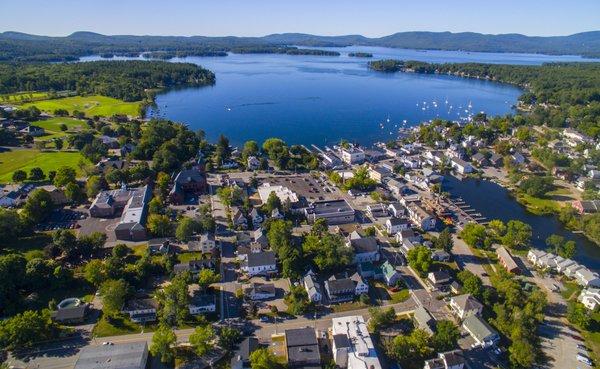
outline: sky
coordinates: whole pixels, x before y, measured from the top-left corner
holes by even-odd
[[[362,34],[371,38],[406,31],[442,31],[459,32],[468,31],[492,34],[513,33],[544,36],[553,35],[566,35],[585,31],[600,30],[600,0],[431,0],[425,1],[403,0],[214,0],[41,0],[0,0],[0,31],[16,31],[41,35],[64,36],[76,31],[89,31],[112,35],[118,34],[155,35],[260,36],[273,33],[297,32],[325,35]]]

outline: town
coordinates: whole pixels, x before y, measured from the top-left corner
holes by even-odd
[[[185,126],[163,120],[142,122],[124,117],[86,119],[30,110],[35,120],[65,127],[66,136],[43,144],[79,149],[93,164],[75,168],[58,164],[56,170],[46,173],[40,168],[13,171],[11,184],[2,185],[0,220],[3,242],[17,250],[25,243],[27,252],[0,256],[2,315],[13,316],[0,323],[0,345],[8,350],[10,367],[90,368],[145,368],[151,360],[190,369],[217,366],[236,368],[438,368],[531,367],[541,354],[560,368],[592,363],[593,351],[583,336],[600,301],[600,275],[573,259],[577,246],[557,234],[548,239],[546,250],[531,248],[532,227],[520,221],[491,219],[463,199],[446,192],[446,179],[493,181],[521,192],[531,202],[549,192],[557,183],[578,198],[563,205],[570,220],[600,212],[598,188],[600,173],[596,165],[600,143],[574,130],[543,127],[497,130],[498,119],[479,114],[467,125],[438,120],[402,131],[399,139],[366,147],[344,141],[330,147],[288,145],[278,137],[233,148],[224,135],[211,145],[201,132],[191,132]],[[44,135],[44,129],[29,122],[16,106],[4,105],[3,131],[28,145]],[[578,170],[554,165],[551,176],[539,176],[544,158],[554,155],[584,162]],[[90,131],[71,130],[66,126],[75,119],[90,126]]]

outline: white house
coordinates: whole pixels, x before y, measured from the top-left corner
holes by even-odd
[[[530,249],[527,255],[527,259],[534,265],[538,265],[539,259],[544,256],[547,255],[547,252],[541,250],[535,249]]]
[[[150,298],[145,298],[141,299],[131,299],[126,302],[122,309],[122,313],[128,314],[131,320],[136,323],[141,323],[152,322],[156,320],[156,316],[158,307],[158,303],[154,299]]]
[[[587,268],[584,267],[575,271],[575,278],[579,284],[585,287],[591,286],[592,287],[600,287],[600,276],[596,273],[591,271]]]
[[[394,286],[400,280],[401,276],[397,271],[393,265],[386,260],[381,266],[382,275],[384,280],[388,286]]]
[[[569,266],[564,269],[563,273],[566,277],[573,278],[575,277],[575,272],[578,270],[583,268],[584,267],[576,263]]]
[[[465,359],[462,350],[455,350],[446,352],[438,353],[438,357],[425,361],[423,369],[463,369],[465,366]]]
[[[247,254],[246,261],[242,266],[242,270],[244,270],[249,276],[262,275],[266,275],[276,273],[277,269],[275,253],[271,251],[263,251],[256,253],[251,253]]]
[[[473,168],[471,164],[459,158],[456,157],[451,159],[451,165],[458,173],[463,174],[473,173]]]
[[[260,161],[257,157],[253,156],[249,156],[247,160],[247,168],[250,170],[256,170],[260,168]]]
[[[216,243],[215,236],[210,233],[204,233],[188,242],[188,251],[207,253],[212,253],[216,247]]]
[[[583,290],[582,291],[578,298],[578,300],[590,310],[595,311],[600,304],[600,288],[591,287]]]
[[[405,212],[404,207],[400,202],[393,202],[388,205],[388,211],[392,216],[397,218],[401,217],[404,213]]]
[[[462,326],[471,336],[475,341],[474,347],[486,347],[491,346],[498,342],[500,338],[498,333],[486,322],[480,316],[474,315],[469,315],[463,322]]]
[[[451,297],[450,302],[450,307],[455,314],[461,319],[464,319],[469,316],[474,315],[480,315],[483,309],[483,305],[479,301],[469,294],[462,295]]]
[[[386,226],[386,231],[388,235],[392,235],[396,234],[401,231],[406,230],[409,228],[410,224],[408,220],[403,218],[394,218],[396,217],[387,219],[385,224]]]
[[[416,225],[425,231],[433,230],[436,225],[436,218],[431,214],[424,209],[419,205],[413,202],[406,204],[406,208],[408,213],[409,219]]]
[[[341,149],[341,153],[342,159],[345,163],[352,165],[353,164],[359,164],[364,162],[365,160],[365,155],[364,151],[358,148],[354,147],[349,147],[351,148],[345,148]]]
[[[365,283],[359,273],[354,273],[350,278],[355,284],[355,295],[367,294],[369,290],[369,287],[367,283]]]
[[[314,273],[311,269],[303,278],[302,282],[305,289],[307,293],[309,300],[315,303],[321,302],[322,298],[322,292],[320,284],[318,282]]]
[[[399,231],[401,232],[396,233],[396,240],[399,244],[404,242],[404,240],[408,240],[413,243],[417,243],[421,241],[421,239],[420,235],[416,234],[412,229],[408,228],[406,229]]]
[[[265,300],[274,298],[276,295],[276,291],[275,287],[273,283],[253,283],[250,287],[246,289],[245,293],[252,301],[259,300]]]
[[[191,315],[197,315],[201,314],[212,313],[216,311],[216,299],[214,294],[203,294],[198,291],[191,296],[188,308]]]

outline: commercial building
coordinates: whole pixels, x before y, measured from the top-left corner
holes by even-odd
[[[186,196],[192,195],[196,196],[207,191],[207,185],[206,176],[204,172],[197,169],[181,170],[175,177],[173,186],[169,194],[169,200],[175,204],[180,204],[184,202]]]
[[[248,254],[245,262],[242,266],[242,269],[250,276],[261,275],[265,275],[272,274],[277,272],[276,259],[275,253],[271,251],[263,251],[265,252],[252,253]]]
[[[319,201],[314,202],[308,207],[305,210],[305,214],[309,222],[313,223],[317,219],[325,219],[329,225],[352,223],[355,219],[355,211],[344,199],[339,200]]]
[[[354,147],[349,147],[351,148],[341,149],[341,155],[343,162],[350,165],[363,163],[365,160],[365,155],[364,151],[358,148]]]
[[[148,350],[147,343],[144,341],[142,342],[122,343],[110,345],[100,345],[86,346],[82,349],[73,369],[145,369],[148,357]]]
[[[377,353],[366,324],[362,316],[346,316],[332,319],[332,335],[333,339],[332,348],[332,352],[335,363],[341,368],[354,369],[381,369],[381,364],[378,358]]]
[[[274,193],[278,197],[282,204],[288,201],[292,204],[298,203],[299,201],[298,195],[287,187],[280,185],[272,185],[269,183],[264,183],[257,188],[262,203],[266,203],[271,193]]]
[[[292,369],[296,368],[311,369],[321,369],[321,359],[318,341],[314,328],[306,327],[305,328],[289,329],[285,331],[284,335],[285,339],[288,368]]]

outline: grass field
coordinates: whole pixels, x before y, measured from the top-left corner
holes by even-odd
[[[19,103],[28,101],[32,101],[44,99],[48,98],[48,93],[44,92],[21,92],[17,93],[0,95],[0,103]]]
[[[42,152],[33,149],[31,150],[17,150],[0,153],[0,183],[7,183],[12,181],[12,176],[13,172],[20,169],[28,173],[32,167],[40,167],[46,174],[52,170],[56,170],[60,167],[65,166],[73,167],[79,174],[78,162],[84,157],[78,152]]]
[[[39,137],[35,137],[36,141],[40,140],[44,141],[51,140],[57,138],[66,136],[69,132],[73,132],[78,131],[86,127],[86,125],[84,121],[76,119],[64,117],[55,117],[53,118],[32,122],[32,125],[38,126],[42,128],[46,131],[45,135]],[[64,123],[67,127],[67,131],[61,131],[60,126]]]
[[[139,116],[141,102],[126,102],[116,99],[103,96],[95,95],[93,96],[78,96],[55,99],[44,100],[23,104],[23,108],[34,105],[38,107],[40,110],[52,113],[57,109],[64,109],[72,113],[76,110],[84,112],[86,116],[91,117],[95,115],[102,116],[111,116],[116,114],[127,115],[136,117]]]

